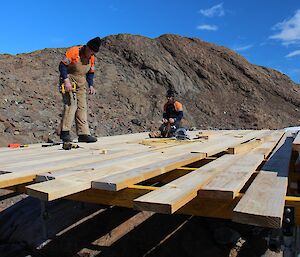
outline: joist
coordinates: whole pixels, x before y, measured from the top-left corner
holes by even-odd
[[[293,150],[296,151],[300,152],[300,133],[298,130],[298,133],[296,137],[293,142]]]
[[[285,201],[286,191],[288,180],[284,177],[278,177],[275,172],[271,172],[261,171],[257,176],[248,189],[245,194],[234,209],[233,217],[233,221],[241,223],[273,228],[281,228],[284,207]]]
[[[300,197],[298,196],[286,196],[285,201],[285,206],[293,207],[294,208],[295,220],[295,224],[300,225]]]
[[[110,205],[114,205],[122,207],[133,208],[133,201],[137,198],[150,192],[158,188],[140,186],[142,187],[134,186],[117,192],[100,190],[96,189],[91,189],[80,192],[66,197],[66,199],[74,200],[84,202],[99,204]],[[193,215],[197,216],[212,217],[226,219],[232,219],[233,215],[233,210],[242,197],[242,193],[235,198],[231,200],[203,198],[199,196],[196,197],[177,211],[176,213],[181,214]],[[295,208],[295,220],[296,224],[300,224],[300,202],[299,197],[286,196],[285,201],[285,205],[292,206]]]
[[[101,204],[108,205],[113,205],[122,207],[133,208],[134,204],[133,200],[146,194],[152,190],[150,189],[143,189],[127,188],[120,191],[115,192],[95,189],[91,189],[80,192],[66,197],[66,199],[85,202]],[[182,214],[199,216],[220,218],[227,219],[231,219],[233,209],[239,199],[237,198],[233,200],[206,199],[205,199],[205,198],[196,197],[183,207],[175,213]]]
[[[242,158],[242,155],[225,155],[196,170],[165,185],[160,188],[134,200],[134,208],[139,210],[152,211],[160,213],[165,213],[169,214],[173,213],[197,196],[197,191],[202,187],[211,181],[212,178],[230,166],[232,166],[238,159]]]

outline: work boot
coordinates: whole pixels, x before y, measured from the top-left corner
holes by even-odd
[[[79,135],[78,138],[78,142],[80,142],[93,143],[97,141],[97,138],[90,135]]]
[[[61,131],[60,135],[60,139],[64,142],[71,142],[72,140],[71,139],[70,132],[68,131]]]

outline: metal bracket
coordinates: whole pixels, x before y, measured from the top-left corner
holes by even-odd
[[[289,206],[285,206],[284,211],[282,227],[283,245],[283,256],[285,257],[296,256],[295,247],[295,212],[294,207]]]
[[[294,207],[289,206],[285,206],[284,208],[283,221],[282,226],[282,230],[283,236],[293,236],[294,232],[295,222],[295,211]]]

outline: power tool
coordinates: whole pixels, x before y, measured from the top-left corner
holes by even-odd
[[[60,92],[63,94],[67,93],[66,92],[64,83],[63,82],[60,86]],[[76,92],[76,83],[75,82],[71,82],[72,87],[72,91],[70,92]]]

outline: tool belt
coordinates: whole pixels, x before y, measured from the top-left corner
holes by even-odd
[[[63,82],[60,86],[60,93],[65,94],[66,92],[64,83]],[[77,87],[75,82],[71,82],[72,87],[72,91],[70,92],[76,92],[76,89]]]

